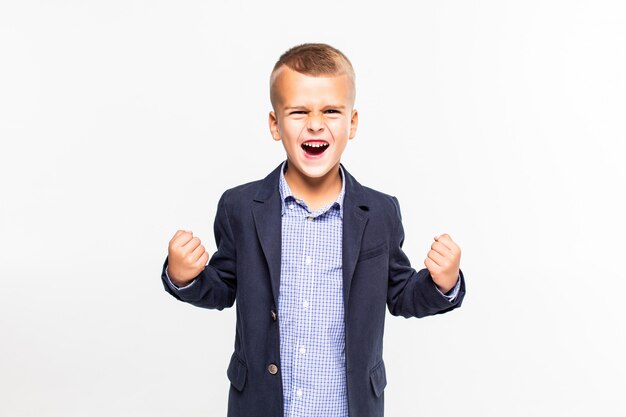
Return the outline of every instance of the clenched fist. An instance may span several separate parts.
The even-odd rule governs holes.
[[[198,237],[194,237],[191,231],[178,230],[170,241],[168,248],[168,274],[172,282],[179,287],[186,286],[203,271],[207,263],[209,256]]]
[[[451,238],[447,233],[434,238],[435,242],[431,245],[431,249],[428,253],[424,263],[429,271],[432,278],[435,283],[444,294],[453,288],[459,275],[461,251],[459,247]]]

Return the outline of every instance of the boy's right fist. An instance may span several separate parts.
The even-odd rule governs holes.
[[[198,237],[194,237],[191,231],[178,230],[170,241],[168,248],[168,274],[172,282],[177,286],[182,287],[187,285],[203,271],[207,263],[209,256]]]

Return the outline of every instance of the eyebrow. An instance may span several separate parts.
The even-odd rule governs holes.
[[[307,106],[288,106],[284,108],[284,111],[293,110],[307,110]],[[324,107],[324,109],[330,109],[328,108],[344,110],[346,107],[345,105],[329,105]]]

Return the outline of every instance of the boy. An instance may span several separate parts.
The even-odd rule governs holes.
[[[460,249],[446,233],[435,238],[421,271],[413,269],[401,248],[404,236],[398,199],[359,184],[339,161],[348,141],[355,136],[359,115],[354,107],[355,93],[354,73],[350,61],[339,50],[324,44],[304,44],[290,49],[281,56],[271,73],[269,126],[273,139],[282,142],[288,157],[264,179],[237,186],[224,192],[219,200],[214,227],[217,250],[210,259],[201,242],[188,231],[178,230],[171,240],[162,275],[165,290],[178,299],[200,307],[222,309],[238,302],[235,347],[226,373],[230,381],[228,417],[312,416],[317,417],[382,417],[386,376],[382,356],[385,307],[395,316],[418,317],[444,313],[460,306],[466,290],[460,266]]]

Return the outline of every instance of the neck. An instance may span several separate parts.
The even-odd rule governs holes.
[[[323,176],[318,178],[307,177],[293,167],[287,162],[287,169],[284,174],[286,180],[294,195],[307,201],[307,203],[315,205],[332,201],[339,195],[342,185],[342,181],[339,169],[339,163]]]

